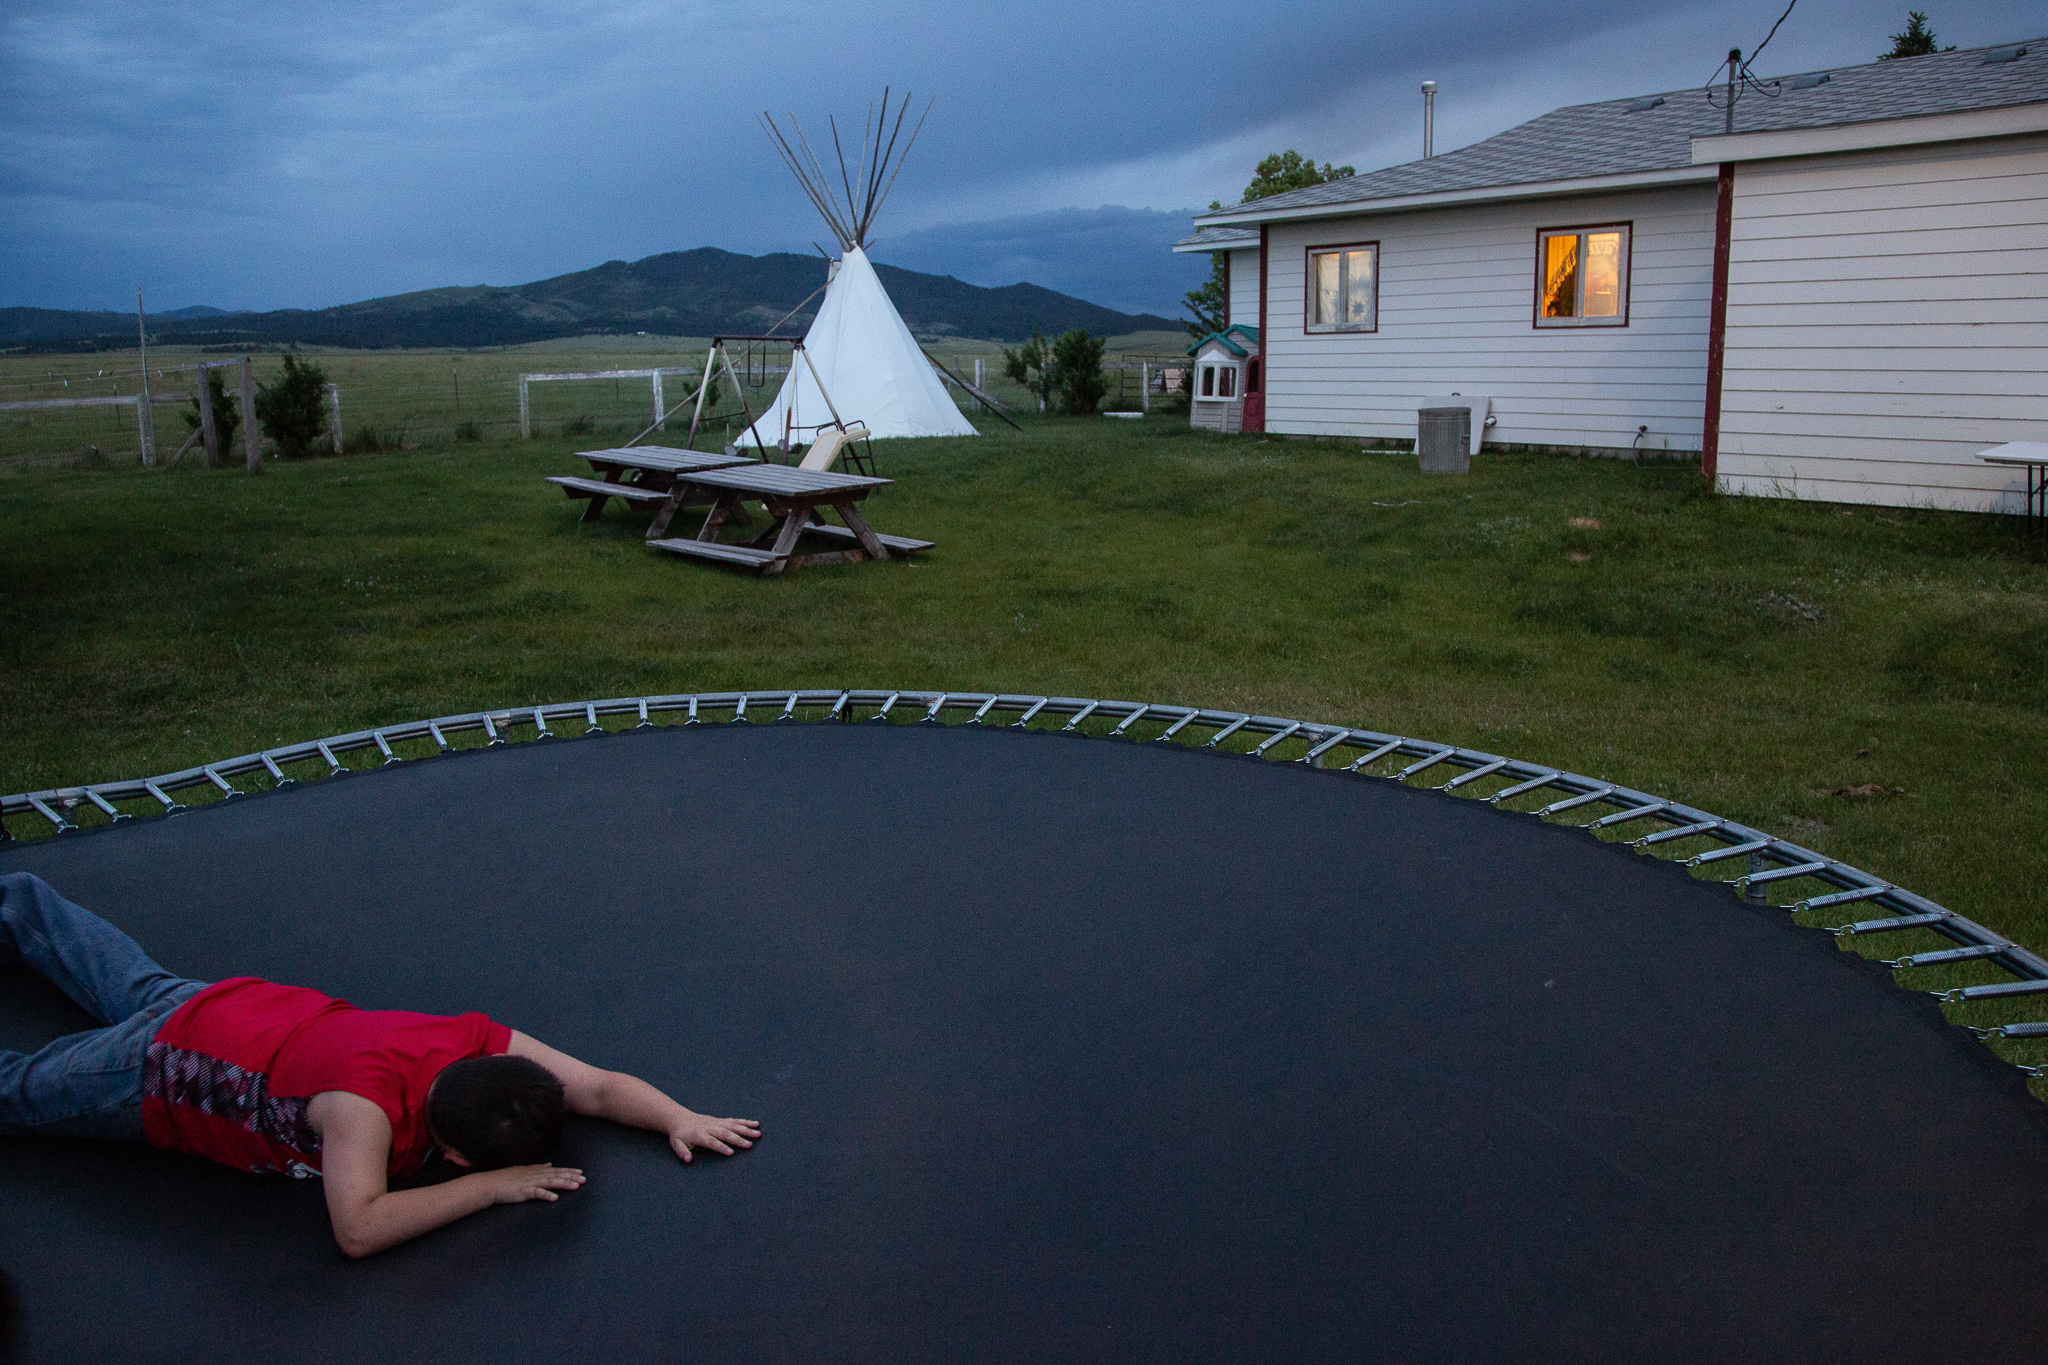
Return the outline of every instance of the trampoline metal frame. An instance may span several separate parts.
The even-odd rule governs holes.
[[[448,735],[481,732],[489,747],[528,731],[527,743],[556,737],[550,726],[584,722],[585,734],[606,733],[604,718],[627,718],[648,729],[658,716],[682,715],[685,727],[723,716],[728,723],[753,723],[767,711],[775,722],[796,721],[800,709],[823,710],[822,719],[852,723],[859,711],[872,710],[863,723],[893,723],[918,710],[917,723],[942,723],[947,714],[967,713],[964,724],[983,725],[999,714],[1020,729],[1039,719],[1066,717],[1059,731],[1081,734],[1084,721],[1115,722],[1101,737],[1126,738],[1140,721],[1165,725],[1149,742],[1172,742],[1264,760],[1291,739],[1308,746],[1292,763],[1404,783],[1446,764],[1460,771],[1433,789],[1495,804],[1541,791],[1557,797],[1529,814],[1548,819],[1585,807],[1612,807],[1580,826],[1596,833],[1638,823],[1648,829],[1629,844],[1652,857],[1684,839],[1708,839],[1719,846],[1682,858],[1689,869],[1743,858],[1745,871],[1725,883],[1759,904],[1771,882],[1810,877],[1838,889],[1784,906],[1792,913],[1867,902],[1889,914],[1833,928],[1842,937],[1926,928],[1958,946],[1889,960],[1895,969],[1985,958],[2016,979],[1929,992],[1947,1004],[2048,992],[2048,960],[1959,914],[1872,874],[1751,827],[1666,798],[1573,772],[1454,745],[1358,728],[1169,704],[1030,695],[869,689],[802,689],[645,696],[481,711],[377,728],[273,748],[145,779],[108,782],[0,797],[0,841],[12,841],[6,817],[35,816],[56,836],[81,829],[69,814],[87,803],[114,823],[134,817],[116,801],[151,801],[166,815],[186,809],[173,794],[201,789],[226,800],[247,794],[228,779],[264,775],[278,788],[294,784],[284,765],[319,762],[321,777],[351,773],[337,755],[374,750],[386,766],[407,761],[393,745],[431,742],[435,755],[454,749]],[[1982,1037],[2048,1037],[2048,1023],[2019,1023],[1975,1031]],[[1509,785],[1473,798],[1472,785],[1491,776]],[[1239,735],[1260,741],[1243,751],[1222,749]],[[2021,1067],[2031,1074],[2048,1074],[2048,1067]],[[1192,731],[1209,732],[1197,746]]]

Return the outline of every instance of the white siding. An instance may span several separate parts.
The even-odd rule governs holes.
[[[1270,227],[1268,242],[1266,429],[1291,434],[1413,439],[1421,400],[1453,392],[1491,398],[1498,422],[1485,439],[1494,443],[1630,448],[1646,424],[1650,449],[1699,450],[1702,433],[1715,193],[1711,184],[1510,204],[1489,204]],[[1543,228],[1632,220],[1631,319],[1625,328],[1538,329],[1533,325],[1536,235]],[[1381,244],[1378,332],[1308,334],[1304,327],[1306,249],[1314,245],[1376,240]]]
[[[1230,251],[1230,287],[1227,322],[1252,326],[1258,326],[1258,250],[1254,249]]]
[[[2048,136],[2033,136],[1742,165],[1737,174],[1718,479],[1726,491],[1866,503],[2019,510],[2019,471],[1982,466],[1973,453],[2006,441],[2048,438]]]

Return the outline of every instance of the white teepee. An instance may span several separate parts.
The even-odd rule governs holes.
[[[807,442],[815,428],[833,422],[833,410],[847,425],[864,425],[874,438],[978,434],[953,401],[890,300],[864,251],[857,245],[846,250],[784,385],[752,432],[761,446],[776,445],[784,435],[786,413],[792,442]]]
[[[793,116],[794,145],[764,112],[763,123],[794,174],[839,241],[843,253],[817,313],[778,396],[748,434],[761,446],[808,441],[816,429],[836,421],[865,426],[875,438],[978,434],[954,403],[888,296],[865,253],[868,230],[922,124],[922,117],[899,155],[895,150],[910,100],[900,103],[893,128],[887,128],[889,92],[885,90],[879,119],[870,112],[858,161],[849,169],[834,123],[831,134],[847,196],[842,204],[823,165],[810,148]]]

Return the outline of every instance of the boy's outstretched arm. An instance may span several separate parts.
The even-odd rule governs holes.
[[[558,1199],[558,1192],[574,1190],[585,1182],[582,1171],[543,1163],[473,1173],[439,1184],[394,1193],[386,1188],[392,1129],[386,1115],[376,1103],[348,1092],[330,1091],[314,1096],[307,1115],[321,1135],[323,1187],[335,1237],[344,1253],[353,1258],[367,1256],[496,1204]]]
[[[631,1075],[594,1068],[515,1030],[507,1052],[539,1063],[563,1083],[566,1105],[572,1112],[667,1134],[673,1149],[686,1163],[692,1159],[692,1148],[702,1148],[729,1156],[753,1145],[760,1131],[757,1121],[703,1116],[681,1105],[650,1084]]]

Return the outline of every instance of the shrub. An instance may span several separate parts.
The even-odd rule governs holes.
[[[1104,340],[1090,335],[1085,329],[1075,328],[1062,335],[1052,346],[1052,367],[1055,371],[1061,409],[1071,415],[1092,415],[1109,387],[1102,371]]]
[[[259,385],[254,403],[261,431],[276,443],[280,456],[300,459],[310,455],[326,430],[325,390],[327,379],[322,369],[311,363],[301,363],[295,355],[285,355],[282,375],[271,385]]]
[[[1040,413],[1046,412],[1051,397],[1059,385],[1057,367],[1052,360],[1049,347],[1035,325],[1030,339],[1015,351],[1005,347],[1003,351],[1005,374],[1036,396]]]
[[[219,450],[224,452],[230,449],[239,429],[240,417],[238,401],[226,391],[220,369],[207,370],[207,388]],[[189,430],[198,430],[202,424],[196,394],[189,411],[183,415]]]
[[[396,451],[403,448],[404,430],[381,431],[369,424],[362,424],[345,440],[344,449],[345,454],[366,454]]]

